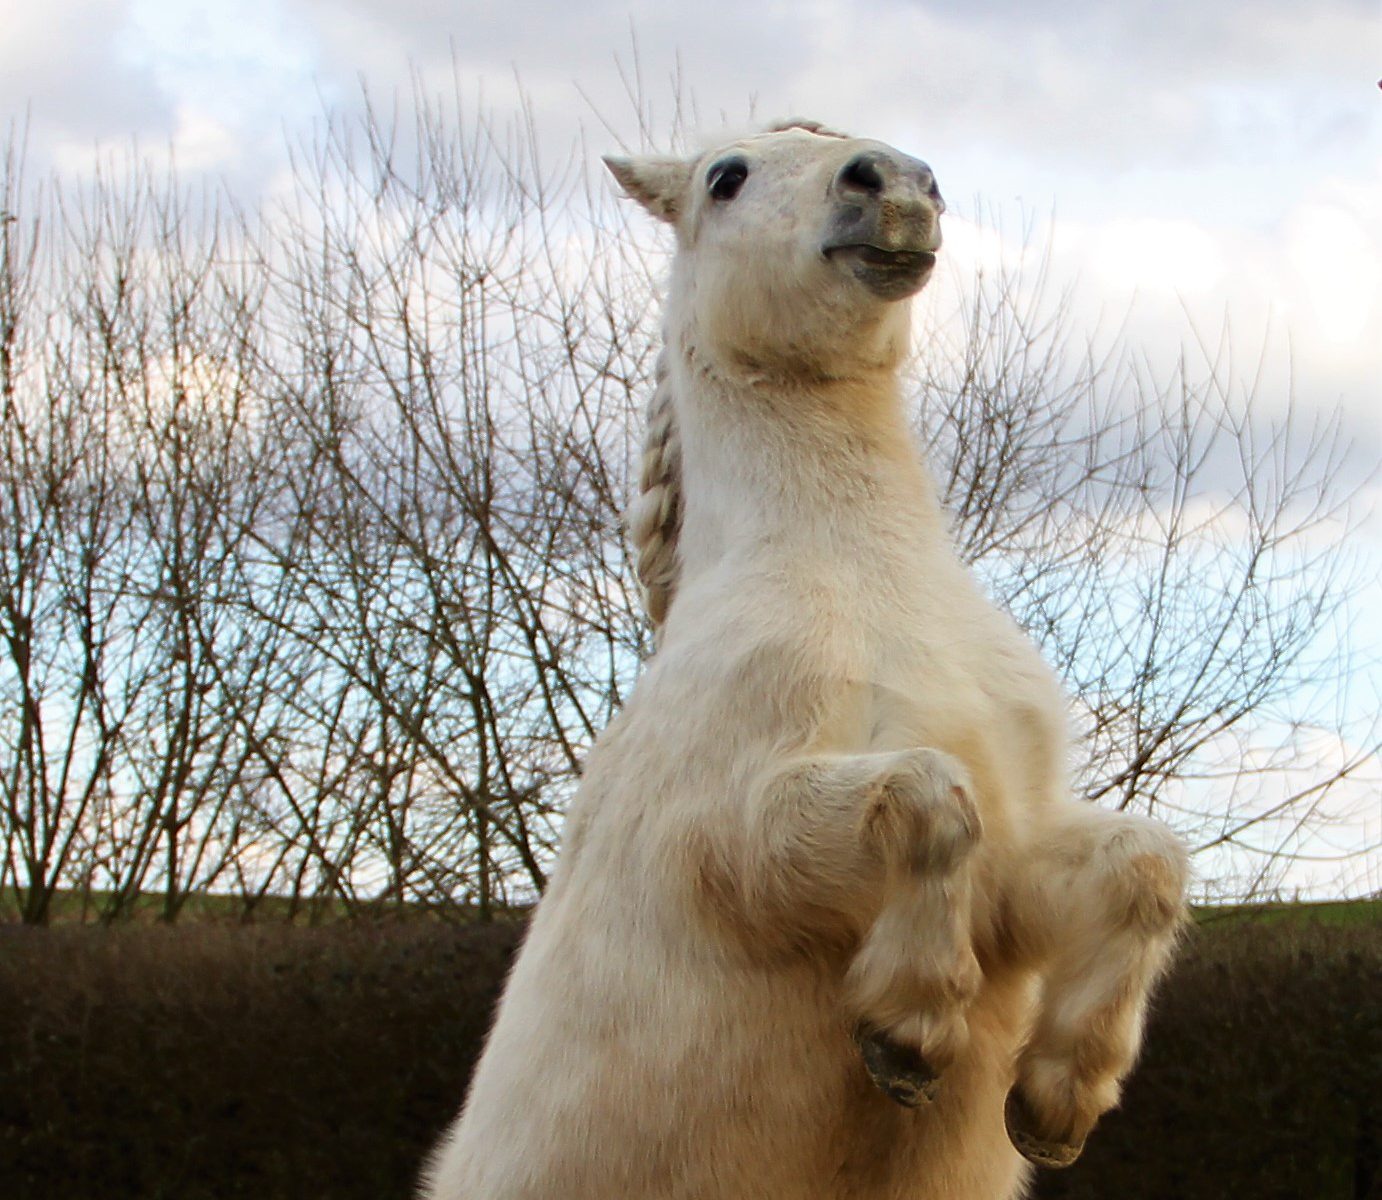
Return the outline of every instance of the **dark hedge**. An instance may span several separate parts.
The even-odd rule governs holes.
[[[1179,1197],[1234,1200],[1382,1200],[1382,925],[1337,928],[1265,924],[1195,932],[1174,973],[1158,993],[1141,1062],[1126,1086],[1122,1106],[1102,1119],[1080,1161],[1067,1172],[1043,1175],[1034,1194],[1042,1200],[1174,1200]]]
[[[521,928],[512,924],[456,927],[418,923],[370,928],[220,927],[26,930],[0,926],[0,1196],[26,1200],[227,1200],[405,1200],[422,1157],[456,1109]],[[1119,1111],[1104,1118],[1079,1165],[1041,1178],[1039,1197],[1181,1200],[1382,1200],[1382,925],[1345,928],[1252,924],[1195,933],[1157,1001],[1146,1052]]]
[[[0,931],[0,1197],[22,1200],[232,1200],[297,1200],[407,1197],[422,1156],[458,1106],[520,930],[514,924],[453,928],[422,924],[379,928],[188,927]]]

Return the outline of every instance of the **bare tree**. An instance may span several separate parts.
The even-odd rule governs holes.
[[[1195,354],[1158,379],[1119,337],[1100,350],[1075,339],[1067,295],[1052,288],[1047,257],[1037,254],[1034,266],[980,277],[969,297],[962,344],[923,357],[918,425],[937,470],[962,550],[1058,665],[1080,707],[1074,718],[1084,737],[1083,789],[1092,802],[1155,813],[1181,830],[1197,850],[1210,894],[1257,895],[1278,885],[1301,826],[1324,820],[1332,798],[1377,789],[1379,727],[1372,712],[1350,718],[1341,705],[1353,665],[1346,615],[1363,578],[1348,543],[1356,519],[1346,446],[1335,415],[1306,421],[1293,398],[1278,421],[1254,415],[1262,385],[1261,365],[1240,380],[1226,331],[1215,345],[1193,338]],[[1340,751],[1322,758],[1310,741],[1331,738]]]
[[[29,922],[47,921],[61,889],[79,890],[90,914],[123,919],[152,891],[168,921],[198,892],[230,892],[248,917],[283,897],[290,916],[419,906],[485,918],[542,890],[585,751],[618,707],[650,647],[622,542],[621,515],[659,339],[650,317],[660,257],[642,226],[629,226],[580,151],[549,165],[531,117],[504,126],[417,89],[409,102],[331,121],[293,153],[294,187],[277,206],[255,215],[130,159],[83,184],[26,185],[12,137],[0,189],[0,717],[0,878]],[[1140,364],[1122,336],[1091,350],[1039,255],[1037,264],[976,279],[956,320],[921,329],[916,421],[965,555],[1067,676],[1085,741],[1084,787],[1091,802],[1158,812],[1203,848],[1212,888],[1238,896],[1277,886],[1290,856],[1377,760],[1377,726],[1336,709],[1349,664],[1342,635],[1354,586],[1337,426],[1254,416],[1255,377],[1241,384],[1216,350],[1162,379]]]

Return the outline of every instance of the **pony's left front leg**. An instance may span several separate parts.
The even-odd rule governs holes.
[[[1149,990],[1167,963],[1182,919],[1187,870],[1185,850],[1171,832],[1158,822],[1085,804],[1062,803],[1023,857],[1021,876],[1008,894],[1008,925],[1016,945],[1040,970],[1043,985],[1035,1025],[1017,1063],[1017,1078],[1008,1101],[1006,1117],[1011,1141],[1024,1156],[1041,1166],[1058,1167],[1074,1162],[1096,1120],[1117,1102],[1123,1080],[1139,1049]]]
[[[864,936],[846,975],[846,995],[862,1021],[855,1033],[873,1083],[899,1103],[909,1107],[934,1099],[943,1073],[968,1042],[968,1010],[981,985],[981,971],[971,943],[972,858],[914,858],[888,879],[879,910]]]
[[[968,1033],[966,1011],[980,984],[980,970],[970,942],[971,855],[982,833],[967,771],[956,759],[935,749],[919,747],[911,750],[806,758],[783,764],[764,779],[752,803],[751,860],[738,885],[751,893],[749,907],[762,916],[776,911],[792,922],[809,913],[838,913],[856,946],[845,976],[845,997],[871,1078],[893,1099],[910,1106],[932,1098],[942,1072],[962,1050]]]

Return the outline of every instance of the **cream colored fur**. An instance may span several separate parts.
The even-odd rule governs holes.
[[[948,544],[945,521],[906,425],[896,376],[908,343],[908,304],[878,301],[818,248],[830,181],[863,143],[795,127],[736,142],[752,171],[741,195],[726,204],[705,196],[705,169],[725,147],[692,161],[638,159],[610,164],[628,191],[675,229],[678,243],[667,310],[664,392],[676,454],[644,487],[676,486],[660,521],[666,606],[659,646],[624,709],[597,742],[569,816],[559,868],[533,919],[463,1111],[436,1154],[423,1193],[432,1200],[993,1200],[1020,1195],[1028,1169],[1005,1133],[1004,1102],[1014,1082],[1044,1137],[1077,1142],[1112,1103],[1138,1048],[1146,995],[1172,944],[1186,875],[1182,849],[1161,825],[1069,800],[1064,696],[1030,640],[983,596]],[[870,1082],[851,1032],[861,1020],[921,1050],[942,1072],[938,1098],[914,1110],[897,1105]]]

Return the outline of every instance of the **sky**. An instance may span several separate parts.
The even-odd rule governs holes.
[[[823,0],[748,5],[709,0],[692,19],[682,6],[588,0],[579,3],[453,0],[0,0],[0,116],[28,121],[30,170],[90,171],[97,145],[173,151],[183,173],[210,172],[251,197],[272,188],[284,169],[286,143],[305,134],[325,111],[358,108],[362,80],[377,99],[407,91],[412,70],[429,86],[461,92],[503,112],[522,85],[544,138],[560,148],[582,122],[592,154],[612,139],[600,122],[631,136],[633,111],[624,94],[635,56],[657,120],[669,118],[672,72],[695,99],[704,126],[801,114],[890,142],[931,162],[956,213],[999,212],[1013,228],[1032,221],[1078,289],[1087,318],[1134,309],[1133,329],[1155,354],[1172,354],[1191,326],[1215,332],[1229,314],[1246,357],[1253,347],[1287,347],[1297,395],[1316,407],[1341,406],[1364,461],[1382,459],[1382,24],[1372,0],[1224,0],[1008,2],[1001,0]]]
[[[1291,341],[1296,376],[1316,404],[1342,403],[1373,461],[1382,456],[1382,357],[1382,24],[1371,0],[1172,0],[1168,3],[832,0],[747,5],[710,0],[693,20],[681,6],[587,0],[581,4],[415,0],[0,0],[0,115],[29,119],[30,167],[89,171],[96,144],[174,148],[181,170],[221,175],[249,195],[270,187],[283,168],[286,141],[308,130],[325,109],[358,106],[362,78],[378,98],[406,89],[410,70],[448,90],[453,79],[500,111],[511,104],[520,80],[544,135],[557,145],[583,120],[592,150],[601,149],[600,117],[628,130],[631,108],[623,96],[636,42],[641,75],[654,102],[676,70],[709,124],[803,114],[889,141],[932,162],[952,205],[1018,211],[1053,224],[1055,249],[1093,296],[1115,308],[1135,291],[1149,328],[1170,327],[1169,312],[1216,326],[1226,310],[1243,330]]]
[[[289,142],[308,135],[326,112],[359,109],[363,84],[376,99],[408,94],[411,77],[504,114],[524,95],[543,139],[558,155],[581,127],[591,156],[637,134],[629,83],[640,77],[654,133],[670,125],[674,91],[693,98],[701,127],[797,115],[889,142],[930,162],[951,207],[947,253],[954,262],[1012,253],[1025,225],[1074,289],[1076,319],[1091,328],[1123,326],[1155,366],[1168,364],[1198,337],[1215,343],[1224,327],[1246,375],[1265,361],[1259,404],[1279,410],[1289,392],[1307,416],[1337,414],[1354,450],[1343,484],[1361,486],[1354,546],[1374,578],[1359,606],[1358,653],[1365,692],[1382,693],[1382,477],[1382,22],[1374,0],[927,0],[767,0],[756,4],[703,0],[695,7],[624,0],[541,0],[0,0],[0,121],[28,125],[28,172],[89,173],[101,147],[174,155],[183,175],[211,174],[251,201],[283,186]]]

